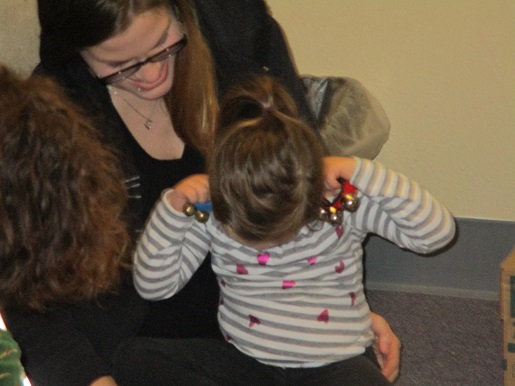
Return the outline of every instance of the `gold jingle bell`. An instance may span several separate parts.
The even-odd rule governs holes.
[[[351,212],[353,212],[357,210],[359,206],[359,198],[354,194],[348,193],[343,195],[342,199],[342,203],[345,209]]]
[[[333,211],[335,212],[331,212],[329,216],[329,222],[336,225],[337,224],[341,224],[343,220],[343,215],[342,211]]]
[[[197,210],[195,213],[195,217],[198,222],[204,223],[208,220],[209,216],[210,215],[206,212]]]
[[[196,214],[197,210],[195,206],[191,204],[186,204],[183,211],[185,215],[190,216],[192,216]]]
[[[321,207],[319,215],[319,219],[323,221],[328,221],[329,217],[329,213],[326,209],[322,208]]]

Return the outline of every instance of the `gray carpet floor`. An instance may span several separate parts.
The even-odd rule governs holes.
[[[372,310],[384,316],[403,343],[401,374],[395,386],[499,386],[503,385],[502,324],[500,318],[499,301],[492,301],[411,293],[369,290],[368,297]]]

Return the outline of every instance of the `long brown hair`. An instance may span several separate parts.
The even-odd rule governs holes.
[[[0,66],[0,308],[9,307],[41,311],[54,304],[92,300],[101,294],[115,289],[121,278],[122,267],[128,266],[129,239],[123,215],[127,199],[122,175],[117,165],[116,158],[102,143],[88,121],[50,80],[36,77],[24,80],[5,67]]]
[[[299,116],[294,101],[288,93],[278,82],[267,76],[259,76],[251,79],[230,90],[224,97],[221,104],[219,125],[215,137],[212,155],[209,164],[209,180],[214,216],[242,239],[251,242],[282,242],[296,235],[300,229],[318,219],[323,186],[322,156],[323,150],[316,135]]]
[[[188,44],[176,57],[174,82],[171,91],[167,94],[166,98],[174,128],[179,137],[191,146],[201,151],[204,155],[208,153],[213,131],[216,124],[216,119],[218,111],[218,104],[215,85],[213,60],[207,44],[201,33],[195,13],[188,0],[175,0],[175,11],[184,28],[188,38]]]

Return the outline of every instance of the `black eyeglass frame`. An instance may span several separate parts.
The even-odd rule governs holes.
[[[181,39],[169,46],[144,60],[122,69],[111,74],[103,77],[99,77],[98,80],[104,84],[107,85],[119,82],[128,78],[135,74],[139,69],[147,64],[160,62],[166,60],[171,57],[177,54],[186,46],[188,41],[187,37],[184,33],[181,38]]]

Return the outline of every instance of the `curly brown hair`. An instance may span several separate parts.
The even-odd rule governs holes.
[[[322,161],[323,150],[317,135],[299,117],[295,103],[283,86],[269,76],[257,76],[234,88],[225,95],[221,103],[219,123],[209,164],[209,183],[214,215],[223,224],[243,240],[251,242],[283,242],[297,234],[300,229],[318,219],[324,184]]]
[[[49,79],[34,77],[24,80],[4,66],[0,66],[0,308],[13,307],[44,312],[50,305],[93,300],[103,293],[115,290],[121,279],[122,268],[127,266],[130,241],[123,214],[127,199],[122,176],[114,154],[103,145],[96,131],[79,111]]]

